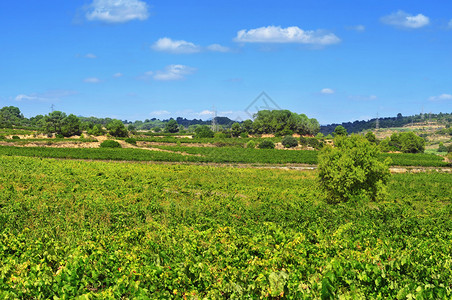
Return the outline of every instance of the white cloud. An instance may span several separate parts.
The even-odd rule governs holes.
[[[438,96],[435,96],[429,97],[429,100],[432,101],[451,100],[452,100],[452,95],[450,94],[442,94]]]
[[[230,50],[230,48],[223,46],[219,44],[212,44],[207,47],[207,50],[214,52],[229,52]]]
[[[236,42],[259,43],[298,43],[302,44],[325,45],[335,44],[341,41],[337,36],[332,33],[325,32],[320,30],[312,31],[305,31],[296,26],[284,28],[277,26],[268,26],[247,30],[241,30],[237,33]]]
[[[85,78],[83,81],[86,83],[99,83],[102,81],[98,78],[94,77],[89,77],[91,78]]]
[[[328,88],[325,88],[321,90],[321,93],[324,94],[333,94],[336,92],[332,89]]]
[[[85,16],[90,21],[100,21],[108,23],[122,23],[127,22],[133,20],[143,20],[147,19],[149,15],[148,10],[148,6],[145,1],[135,0],[93,0],[92,4],[88,5],[88,10]]]
[[[430,22],[429,18],[424,15],[420,14],[415,16],[407,13],[401,10],[398,11],[387,16],[381,17],[381,22],[385,24],[394,26],[414,29],[423,27],[429,24]]]
[[[168,111],[164,110],[156,110],[158,111],[153,111],[149,114],[152,116],[159,116],[172,114]]]
[[[364,25],[355,25],[357,26],[353,26],[347,27],[347,29],[356,31],[360,32],[364,32],[366,28],[365,27]]]
[[[14,99],[16,100],[14,101],[37,101],[44,102],[57,101],[61,99],[62,98],[74,95],[78,94],[77,93],[76,91],[68,90],[49,90],[42,93],[22,94],[17,95]]]
[[[151,47],[153,50],[158,51],[176,54],[189,54],[198,53],[204,50],[215,52],[228,52],[231,50],[227,47],[223,46],[219,44],[213,44],[206,47],[205,48],[201,46],[195,44],[184,40],[173,40],[167,37],[163,37],[156,41]]]
[[[97,58],[97,56],[91,53],[89,53],[85,55],[85,58],[93,59]]]
[[[166,38],[161,38],[150,47],[156,51],[158,51],[167,52],[177,54],[187,54],[196,53],[201,51],[201,47],[193,43],[182,40],[173,40],[169,38],[165,37]]]
[[[118,78],[123,76],[123,74],[119,72],[117,74],[116,72],[113,76],[113,77]]]
[[[181,80],[185,78],[186,75],[190,75],[196,71],[196,69],[188,66],[177,64],[173,65],[170,65],[165,67],[165,69],[160,71],[156,71],[154,75],[153,74],[153,79],[163,81]],[[153,73],[146,72],[150,75]]]

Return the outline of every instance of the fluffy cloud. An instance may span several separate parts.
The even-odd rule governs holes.
[[[157,111],[153,111],[149,114],[152,116],[162,116],[168,115],[172,114],[168,111],[164,110],[159,110]]]
[[[230,51],[230,49],[221,45],[217,44],[213,44],[209,46],[204,49],[204,48],[191,42],[183,40],[173,40],[170,38],[164,37],[166,38],[161,38],[154,43],[151,47],[153,50],[158,51],[176,54],[189,54],[196,53],[200,52],[204,50],[215,52],[226,52]]]
[[[387,16],[382,17],[381,20],[384,24],[392,25],[392,26],[408,28],[414,29],[423,27],[429,24],[430,22],[429,18],[421,14],[414,16],[400,10]]]
[[[163,81],[181,80],[185,78],[186,75],[190,75],[196,71],[196,69],[188,66],[177,64],[173,65],[166,66],[164,70],[156,71],[154,75],[153,75],[153,79]],[[149,75],[153,74],[148,72]]]
[[[235,39],[236,42],[258,43],[294,43],[318,45],[327,45],[339,43],[340,39],[332,33],[325,32],[320,30],[312,31],[305,31],[296,26],[284,28],[277,26],[269,26],[246,30],[239,30]]]
[[[437,101],[448,100],[452,100],[452,95],[450,94],[442,94],[438,96],[435,96],[429,97],[429,100],[432,101]]]
[[[95,55],[95,54],[89,53],[85,55],[85,58],[94,59],[98,57]]]
[[[325,88],[321,90],[321,93],[324,94],[333,94],[336,92],[332,89],[328,88]]]
[[[182,40],[173,40],[169,38],[165,37],[166,38],[161,38],[150,47],[156,51],[159,51],[172,53],[179,54],[187,54],[196,53],[201,51],[201,47],[193,43]]]
[[[93,0],[92,4],[89,5],[85,17],[90,21],[100,21],[108,23],[122,23],[127,22],[133,20],[143,20],[147,19],[149,15],[148,10],[148,5],[144,1],[136,0]]]
[[[85,78],[83,81],[86,83],[99,83],[102,81],[98,78],[94,77],[89,77],[91,78]]]

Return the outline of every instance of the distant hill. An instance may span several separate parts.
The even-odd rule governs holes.
[[[420,123],[425,122],[432,121],[443,124],[448,124],[452,123],[452,113],[426,114],[422,114],[411,116],[403,116],[399,113],[396,117],[384,117],[378,118],[379,124],[379,128],[403,127],[404,126],[413,123]],[[363,121],[346,122],[338,124],[321,125],[320,130],[324,135],[331,134],[338,125],[342,125],[346,129],[348,133],[356,133],[360,132],[364,130],[375,129],[377,120],[376,118],[367,121],[361,120]]]

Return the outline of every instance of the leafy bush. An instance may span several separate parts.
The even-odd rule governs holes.
[[[195,137],[198,138],[212,138],[214,137],[214,133],[207,125],[203,125],[198,127],[195,129]]]
[[[109,123],[108,123],[106,127],[110,135],[116,137],[127,137],[128,135],[128,131],[122,121],[114,119]]]
[[[154,130],[153,131],[156,133],[161,132],[161,128],[160,127],[156,127],[152,129]]]
[[[377,139],[374,133],[370,131],[366,133],[365,137],[369,142],[373,143],[377,143]]]
[[[286,148],[292,148],[298,146],[298,141],[293,136],[287,135],[289,136],[285,136],[282,140],[282,145]]]
[[[309,145],[308,144],[308,139],[302,136],[300,136],[300,145],[305,146]]]
[[[379,152],[376,146],[372,144],[362,136],[353,135],[349,137],[339,137],[335,139],[335,147],[327,146],[322,149],[318,157],[319,163],[319,171],[318,175],[321,186],[327,196],[327,201],[331,203],[336,203],[348,201],[353,196],[358,195],[364,192],[374,200],[382,196],[385,191],[385,186],[390,176],[389,169],[390,160],[388,158],[383,162],[378,159]]]
[[[87,130],[87,133],[94,136],[100,136],[105,134],[106,132],[103,128],[101,124],[95,124],[92,128]]]
[[[137,145],[137,143],[136,139],[132,138],[128,138],[124,140],[126,141],[124,142],[126,142],[133,145]]]
[[[447,146],[447,151],[448,153],[452,153],[452,144],[451,144]]]
[[[106,140],[100,144],[100,147],[103,148],[121,148],[121,146],[117,141],[111,140]]]
[[[444,142],[440,142],[439,146],[437,150],[439,152],[448,152],[448,148],[442,143]]]
[[[229,137],[226,133],[222,132],[216,132],[214,135],[215,138],[218,138],[222,139],[230,137],[230,134]]]
[[[0,135],[0,140],[4,140],[7,138],[3,135]]]
[[[16,140],[19,139],[20,139],[20,137],[15,135],[11,137],[13,138],[12,139]]]
[[[307,141],[307,145],[315,149],[317,149],[317,150],[322,148],[323,147],[323,143],[321,142],[316,138],[308,138]]]
[[[242,132],[240,135],[241,138],[248,138],[248,133],[246,132]]]
[[[60,139],[64,138],[64,135],[62,134],[56,134],[55,137]]]
[[[248,141],[246,144],[246,148],[254,148],[256,147],[256,143],[252,140]]]
[[[263,149],[273,149],[275,148],[275,144],[270,140],[265,140],[259,144],[258,147],[258,148]]]

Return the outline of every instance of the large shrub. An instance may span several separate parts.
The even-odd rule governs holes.
[[[390,176],[389,169],[389,158],[383,162],[378,159],[379,152],[377,147],[362,136],[353,135],[349,137],[337,137],[335,140],[335,147],[329,146],[324,146],[319,155],[318,177],[322,188],[325,192],[327,197],[327,201],[331,203],[336,203],[348,201],[353,196],[364,193],[374,200],[385,194],[385,186]]]
[[[100,147],[103,148],[121,148],[121,146],[117,141],[111,140],[106,140],[100,144]]]
[[[258,146],[258,148],[263,149],[273,149],[275,148],[275,144],[270,140],[265,140],[261,142]]]
[[[213,138],[215,133],[206,125],[204,125],[197,127],[195,130],[195,137],[198,138]]]
[[[285,136],[282,140],[282,145],[286,148],[292,148],[298,146],[298,141],[293,136],[287,135],[289,136]]]
[[[115,119],[108,123],[106,127],[110,135],[116,137],[127,137],[128,135],[128,131],[122,121],[118,120]]]

